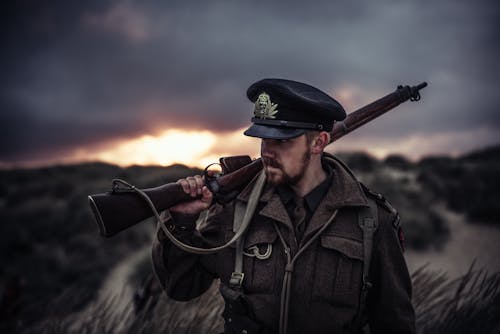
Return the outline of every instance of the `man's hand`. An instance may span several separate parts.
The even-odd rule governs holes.
[[[205,186],[203,177],[196,175],[192,177],[188,177],[184,179],[179,179],[176,183],[181,185],[185,193],[190,194],[190,196],[194,198],[193,200],[177,204],[169,209],[171,212],[194,215],[194,214],[198,214],[209,207],[213,199],[213,195],[207,187]]]

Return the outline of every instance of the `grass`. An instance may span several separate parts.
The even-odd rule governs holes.
[[[136,304],[120,305],[120,296],[105,300],[98,304],[87,304],[84,312],[69,313],[60,311],[67,308],[75,310],[79,308],[75,303],[88,293],[85,289],[69,289],[56,298],[46,310],[46,318],[39,323],[29,326],[19,325],[9,328],[0,328],[4,330],[12,330],[18,333],[42,333],[51,334],[74,333],[94,334],[101,333],[161,333],[170,334],[219,333],[223,331],[221,315],[223,303],[218,293],[217,284],[216,283],[202,296],[189,302],[177,302],[169,299],[156,288],[144,297],[142,306],[137,309]],[[444,273],[431,272],[424,266],[415,271],[412,275],[414,290],[413,302],[416,312],[417,333],[498,333],[500,329],[498,318],[500,311],[500,273],[489,274],[483,270],[476,270],[473,263],[468,272],[463,276],[453,280],[447,279]],[[121,313],[115,313],[117,308],[121,309]]]
[[[423,266],[412,275],[414,286],[414,294],[413,301],[417,317],[416,322],[419,333],[500,333],[500,323],[497,318],[500,314],[500,273],[489,274],[483,269],[475,270],[473,263],[466,275],[453,280],[447,280],[445,274],[427,272]]]

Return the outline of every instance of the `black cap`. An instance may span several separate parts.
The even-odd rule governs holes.
[[[287,139],[296,137],[309,130],[332,131],[334,121],[342,121],[346,116],[345,110],[336,100],[320,90],[307,84],[285,79],[263,79],[251,85],[247,91],[247,96],[255,104],[253,124],[243,133],[248,136],[272,139]]]

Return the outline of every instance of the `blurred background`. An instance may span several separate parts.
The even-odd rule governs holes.
[[[500,243],[500,189],[499,42],[500,5],[494,1],[437,0],[411,1],[277,1],[59,1],[21,0],[6,2],[1,13],[0,94],[0,290],[1,329],[31,332],[103,331],[137,331],[166,330],[177,332],[194,322],[216,332],[220,323],[203,321],[217,316],[177,311],[181,308],[201,309],[199,304],[179,305],[160,296],[150,277],[149,250],[153,225],[144,223],[110,239],[101,239],[87,204],[87,194],[109,191],[112,178],[121,177],[141,187],[156,186],[195,173],[221,156],[245,154],[259,157],[259,140],[242,136],[254,110],[245,93],[249,84],[266,77],[287,78],[312,84],[339,100],[349,113],[395,90],[397,85],[415,85],[426,80],[430,85],[421,91],[422,101],[405,103],[327,148],[343,159],[370,188],[383,194],[400,212],[406,237],[406,260],[417,284],[423,268],[440,287],[464,278],[498,282]],[[499,306],[498,283],[485,293],[489,308]],[[172,316],[153,318],[150,310]],[[214,309],[212,297],[201,301]]]

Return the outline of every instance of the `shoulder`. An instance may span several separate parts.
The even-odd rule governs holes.
[[[376,203],[378,213],[378,224],[379,228],[378,235],[379,235],[378,239],[393,238],[398,240],[402,251],[404,252],[405,248],[405,239],[401,224],[401,219],[398,211],[383,195],[370,189],[364,184],[360,183],[362,188],[366,195],[368,200],[370,200]]]
[[[368,200],[372,201],[376,204],[378,213],[379,224],[390,224],[396,230],[400,228],[400,216],[397,210],[382,194],[372,190],[362,183],[360,182],[361,187],[363,190]]]

